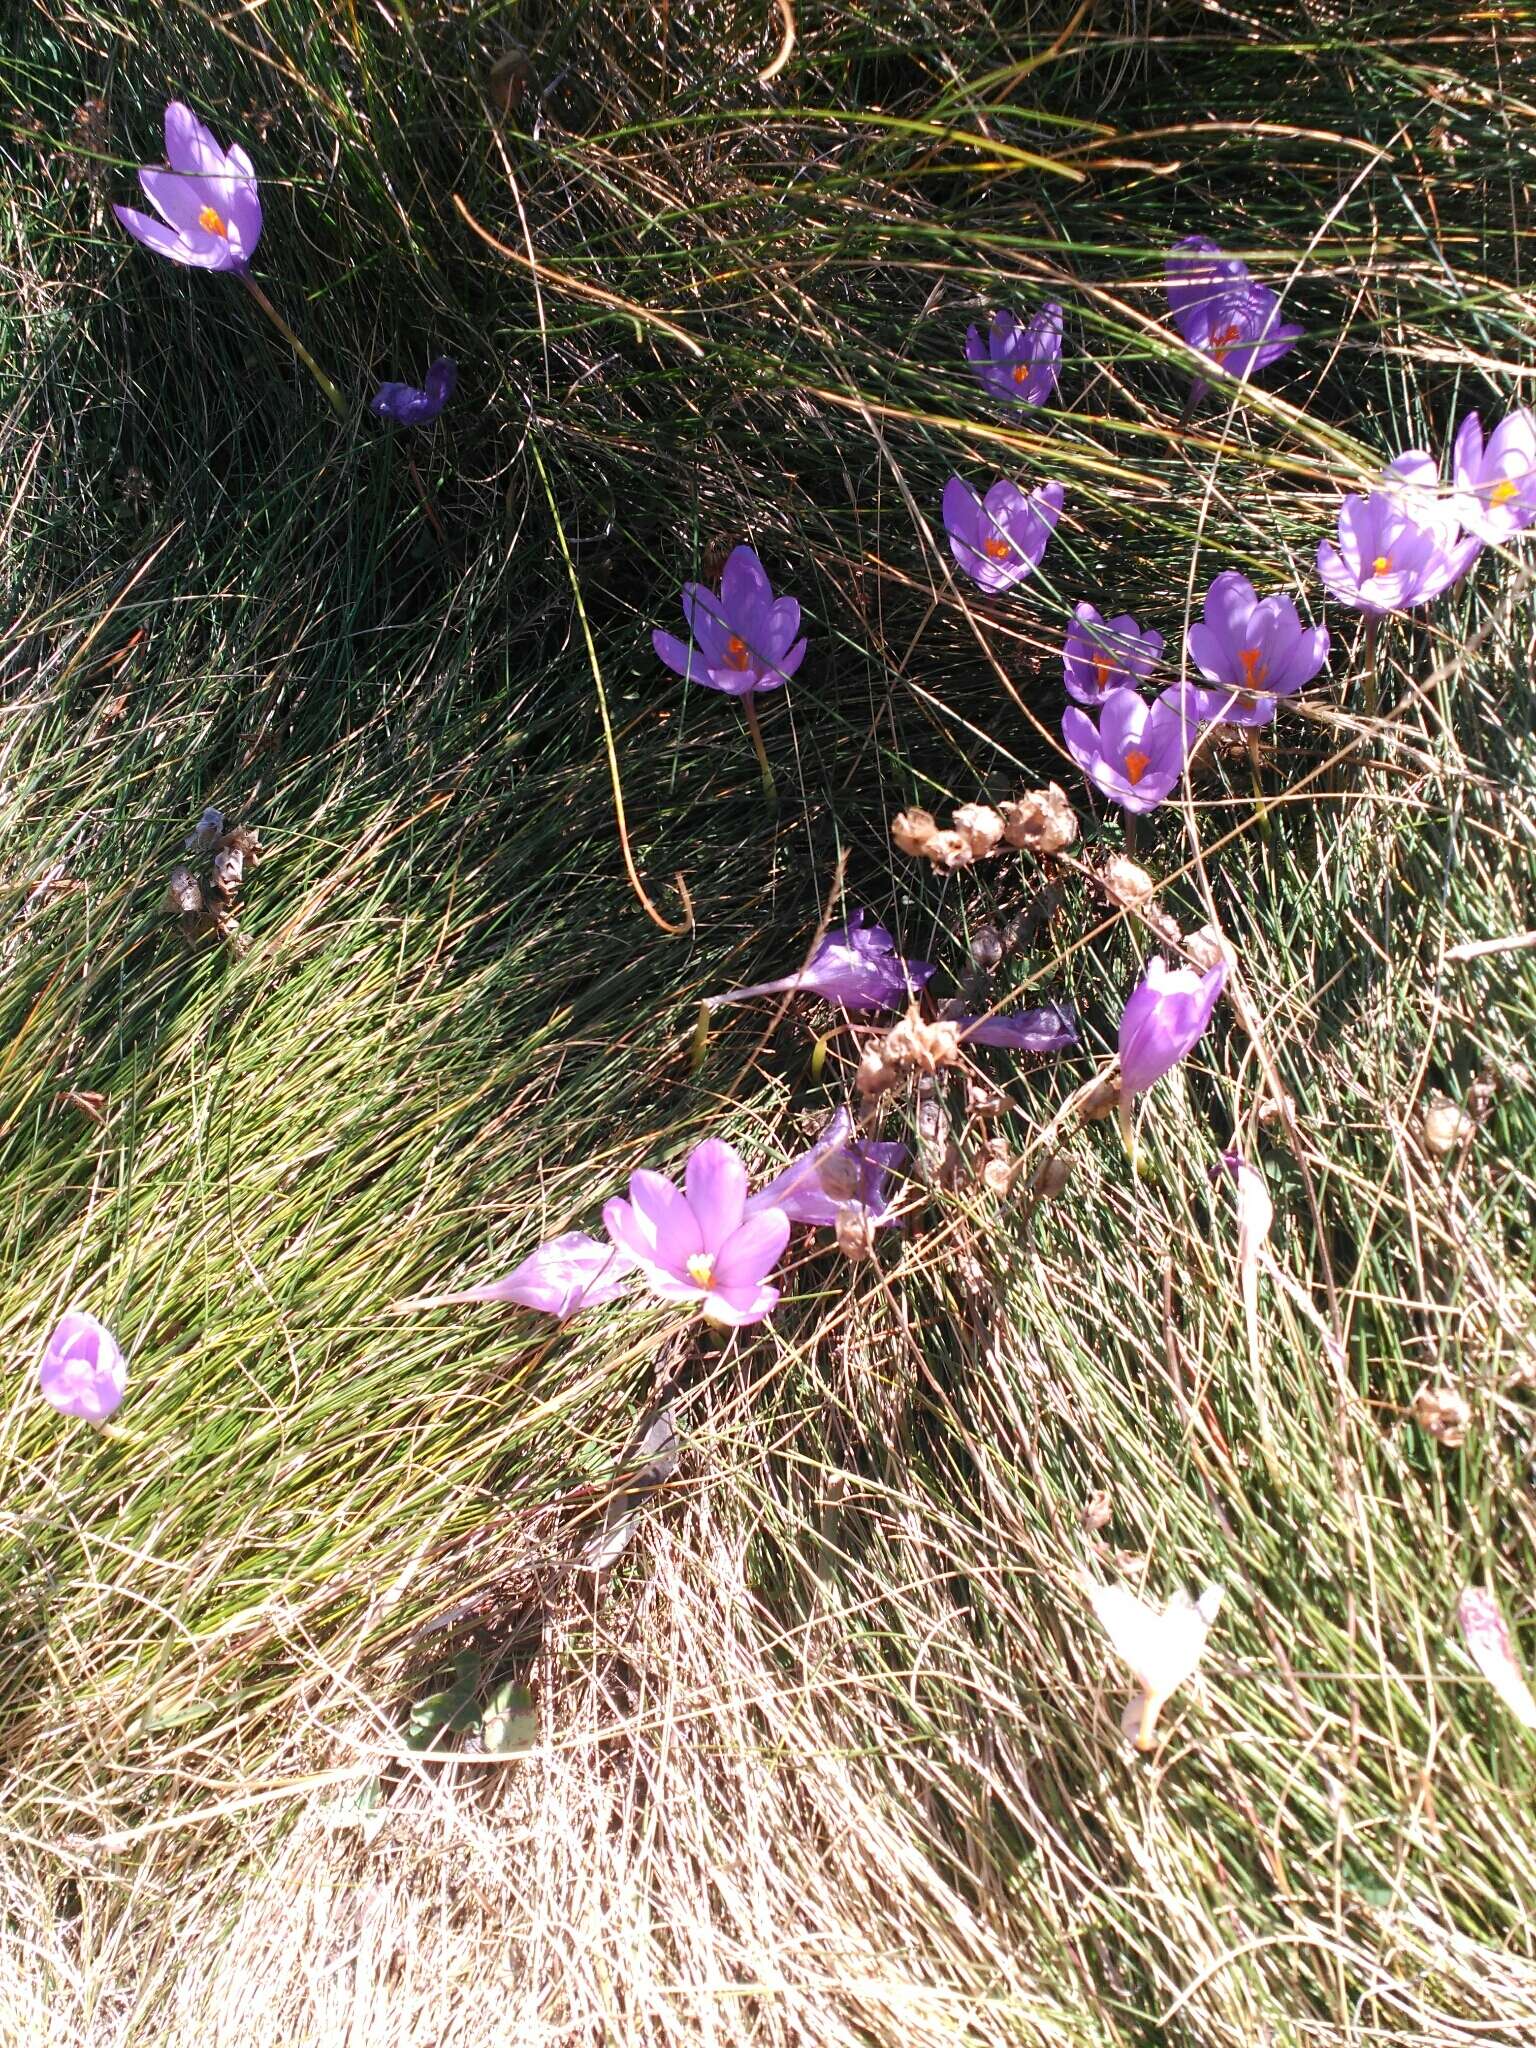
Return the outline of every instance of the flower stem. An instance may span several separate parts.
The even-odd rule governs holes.
[[[1134,811],[1126,810],[1124,814],[1124,840],[1125,852],[1128,857],[1134,858],[1137,850],[1138,828],[1138,816]]]
[[[1363,685],[1365,708],[1367,715],[1373,718],[1379,714],[1379,699],[1377,669],[1377,649],[1380,621],[1379,615],[1368,613],[1366,619],[1364,650]]]
[[[1117,1106],[1117,1120],[1133,1178],[1140,1174],[1140,1164],[1138,1146],[1134,1123],[1134,1100],[1122,1093]]]
[[[1256,730],[1250,726],[1246,731],[1246,739],[1251,769],[1257,821],[1262,835],[1266,841],[1272,836],[1269,815],[1264,799],[1260,768],[1260,748]]]
[[[691,1039],[688,1071],[690,1075],[697,1073],[704,1061],[709,1036],[711,1012],[710,1005],[702,1000],[699,1004],[695,1028]]]
[[[241,271],[241,281],[258,306],[278,331],[288,342],[300,360],[308,370],[339,417],[346,418],[348,408],[338,388],[323,371],[263,291],[247,272]]]
[[[770,808],[777,808],[776,783],[763,739],[753,693],[749,691],[742,695],[741,702],[760,769],[764,797]]]

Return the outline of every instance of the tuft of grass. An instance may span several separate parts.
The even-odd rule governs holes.
[[[980,2044],[1526,2043],[1536,2029],[1531,1749],[1454,1640],[1457,1591],[1490,1586],[1533,1662],[1532,953],[1449,954],[1529,927],[1533,840],[1529,585],[1516,559],[1485,558],[1463,591],[1382,637],[1379,717],[1366,716],[1357,628],[1336,615],[1329,684],[1266,735],[1261,819],[1246,758],[1218,759],[1142,838],[1166,911],[1231,938],[1246,1000],[1147,1105],[1136,1179],[1110,1125],[1057,1125],[1088,1059],[1025,1070],[988,1053],[1004,1148],[1031,1163],[1066,1132],[1067,1190],[1038,1207],[988,1194],[961,1092],[913,1095],[887,1118],[931,1164],[948,1124],[961,1165],[861,1267],[799,1239],[774,1323],[716,1345],[638,1301],[552,1330],[515,1311],[396,1306],[486,1277],[715,1129],[768,1174],[848,1091],[861,1039],[815,1013],[723,1012],[691,1071],[698,998],[800,961],[839,879],[957,986],[980,926],[1024,933],[980,994],[1071,996],[1100,1055],[1152,938],[1070,870],[1050,907],[1013,859],[938,879],[889,849],[889,815],[1068,781],[1090,861],[1121,841],[1065,772],[1056,654],[1070,605],[1087,595],[1180,637],[1218,569],[1303,588],[1338,495],[1394,453],[1529,396],[1527,27],[1516,9],[1258,3],[1244,10],[796,6],[794,55],[766,86],[783,10],[596,5],[204,8],[39,0],[0,83],[5,165],[0,708],[0,1323],[11,1371],[0,1439],[2,2038],[104,2042]],[[354,406],[343,424],[230,281],[172,270],[128,244],[112,219],[174,93],[254,153],[264,182],[261,282]],[[763,718],[782,803],[770,814],[733,708],[659,671],[648,633],[740,535],[805,604],[812,656]],[[1200,228],[1283,288],[1308,340],[1238,402],[1184,414],[1190,363],[1159,324],[1167,244]],[[1122,1681],[1078,1591],[1084,1567],[1166,1594],[1210,1577],[1229,1589],[1204,1667],[1145,1764],[1120,1743]],[[1068,511],[1040,575],[997,607],[955,582],[936,515],[946,475],[1060,477]],[[963,330],[994,303],[1067,306],[1061,408],[1003,419],[965,371]],[[188,945],[160,901],[184,834],[207,803],[262,834],[233,944]],[[108,1433],[59,1422],[29,1378],[52,1318],[75,1301],[115,1326],[131,1356],[131,1395]],[[681,1456],[607,1576],[579,1566],[638,1420],[667,1401]],[[505,1753],[455,1729],[413,1750],[409,1709],[450,1683],[457,1656],[479,1690],[526,1686],[538,1725]],[[1235,1140],[1265,1171],[1278,1219],[1250,1346],[1217,1150]],[[460,360],[460,395],[430,436],[379,432],[364,399],[442,352]],[[1418,1143],[1416,1113],[1434,1088],[1475,1109],[1476,1133],[1444,1161]],[[1425,1380],[1470,1402],[1466,1442],[1440,1447],[1411,1418]]]

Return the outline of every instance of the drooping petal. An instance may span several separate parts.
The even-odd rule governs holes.
[[[953,1019],[960,1026],[963,1041],[969,1044],[983,1044],[1031,1053],[1049,1053],[1068,1049],[1078,1043],[1079,1033],[1076,1012],[1070,1004],[1048,1004],[1014,1013],[977,1020],[960,1017]]]
[[[743,1221],[748,1185],[746,1169],[736,1149],[720,1139],[707,1139],[694,1148],[686,1165],[687,1200],[699,1227],[704,1252],[716,1253]]]
[[[624,1293],[635,1264],[633,1256],[612,1242],[605,1243],[582,1232],[570,1231],[544,1243],[503,1278],[443,1299],[466,1302],[510,1302],[567,1319],[587,1308],[611,1301]]]

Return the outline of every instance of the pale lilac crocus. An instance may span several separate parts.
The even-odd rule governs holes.
[[[808,645],[800,633],[801,607],[793,597],[776,598],[757,552],[744,544],[734,549],[726,562],[718,595],[691,581],[682,590],[682,609],[694,642],[690,646],[674,635],[657,628],[651,640],[658,657],[681,677],[738,697],[782,686],[800,667]]]
[[[846,1108],[839,1108],[810,1147],[746,1202],[748,1216],[769,1208],[781,1210],[793,1224],[835,1228],[849,1201],[857,1203],[873,1227],[895,1221],[888,1184],[890,1176],[905,1167],[909,1149],[901,1143],[856,1138],[852,1116]]]
[[[212,270],[245,272],[257,245],[262,227],[262,213],[253,165],[246,151],[237,145],[223,151],[210,131],[184,103],[169,102],[163,119],[168,168],[145,166],[139,172],[141,186],[160,219],[118,204],[112,210],[134,239],[175,263]]]
[[[1122,1098],[1128,1100],[1148,1089],[1186,1058],[1206,1030],[1226,980],[1227,964],[1220,960],[1203,975],[1188,967],[1171,968],[1156,954],[1149,959],[1144,976],[1127,1001],[1119,1028],[1119,1055]]]
[[[1112,689],[1135,687],[1147,680],[1163,651],[1164,638],[1156,631],[1142,631],[1133,615],[1123,614],[1106,621],[1092,604],[1085,601],[1077,605],[1063,644],[1063,680],[1068,695],[1081,704],[1098,707]]]
[[[608,1201],[602,1216],[611,1241],[635,1260],[641,1280],[663,1300],[698,1303],[708,1320],[731,1326],[753,1324],[771,1313],[780,1296],[767,1277],[785,1251],[791,1220],[781,1208],[769,1206],[747,1214],[747,1172],[737,1152],[726,1142],[709,1138],[695,1148],[687,1161],[684,1188],[645,1168],[631,1175],[628,1197]]]
[[[1272,721],[1279,698],[1292,696],[1321,671],[1328,658],[1329,636],[1326,626],[1304,627],[1292,598],[1277,593],[1260,601],[1250,580],[1229,570],[1214,578],[1205,596],[1202,621],[1192,624],[1186,637],[1189,660],[1213,688],[1190,690],[1184,700],[1198,717],[1254,728]]]
[[[370,410],[377,416],[404,425],[428,424],[438,417],[457,386],[457,365],[453,358],[439,357],[430,364],[422,387],[414,387],[399,381],[384,382],[370,402]]]
[[[1038,566],[1057,523],[1064,499],[1064,486],[1052,481],[1026,495],[1019,485],[1003,479],[993,483],[982,498],[972,486],[955,475],[945,485],[941,513],[956,563],[984,590],[996,593],[1015,586]]]
[[[1166,288],[1175,326],[1188,345],[1206,357],[1228,375],[1242,380],[1282,358],[1305,331],[1300,326],[1280,322],[1280,302],[1274,291],[1254,281],[1242,259],[1226,256],[1208,236],[1194,235],[1180,240],[1169,254]],[[1197,379],[1191,397],[1197,401],[1207,388],[1205,380]]]
[[[1077,1045],[1079,1038],[1078,1019],[1073,1006],[1064,1003],[1038,1006],[1009,1014],[978,1018],[960,1014],[949,1019],[959,1027],[963,1043],[988,1045],[1021,1052],[1043,1054],[1062,1051]]]
[[[1062,717],[1062,734],[1068,749],[1087,779],[1109,799],[1131,813],[1146,813],[1161,805],[1179,781],[1187,755],[1190,735],[1189,721],[1168,691],[1150,704],[1130,689],[1115,689],[1104,698],[1098,726],[1078,707],[1069,705]]]
[[[1524,407],[1506,416],[1485,440],[1477,412],[1469,413],[1458,428],[1452,449],[1453,493],[1451,504],[1462,526],[1488,543],[1500,545],[1536,522],[1536,413]]]
[[[859,1014],[899,1009],[924,988],[936,970],[934,964],[900,955],[891,932],[862,909],[852,912],[846,925],[828,930],[804,969],[784,977],[734,989],[709,1000],[709,1008],[762,996],[804,991]]]
[[[540,1245],[503,1278],[469,1289],[440,1296],[416,1298],[408,1306],[418,1308],[481,1302],[508,1302],[545,1313],[564,1321],[586,1309],[613,1301],[626,1291],[635,1261],[612,1242],[604,1242],[580,1231],[568,1231]]]
[[[1484,544],[1476,533],[1448,539],[1454,522],[1416,507],[1412,490],[1395,486],[1363,496],[1348,496],[1339,509],[1337,544],[1324,540],[1318,544],[1317,569],[1327,588],[1345,604],[1377,618],[1431,601],[1458,582]]]
[[[85,1311],[69,1310],[61,1318],[48,1339],[39,1367],[39,1384],[42,1395],[59,1413],[93,1422],[103,1422],[118,1408],[126,1392],[127,1362],[114,1336],[100,1321]]]
[[[966,356],[984,389],[1003,402],[1036,406],[1048,403],[1056,388],[1062,352],[1063,314],[1060,304],[1047,303],[1027,322],[1021,322],[1014,313],[1003,309],[992,313],[985,334],[974,324],[967,333]]]

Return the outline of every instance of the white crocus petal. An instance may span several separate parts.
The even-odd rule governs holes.
[[[1458,1618],[1467,1651],[1510,1712],[1528,1729],[1536,1730],[1536,1700],[1516,1661],[1509,1630],[1495,1599],[1482,1589],[1467,1587],[1458,1601]]]
[[[1082,1586],[1115,1650],[1137,1680],[1140,1689],[1129,1704],[1122,1724],[1140,1750],[1152,1748],[1157,1717],[1164,1703],[1194,1673],[1203,1655],[1206,1639],[1224,1594],[1220,1585],[1209,1585],[1195,1602],[1181,1590],[1160,1612],[1122,1585],[1104,1585],[1085,1576]]]

